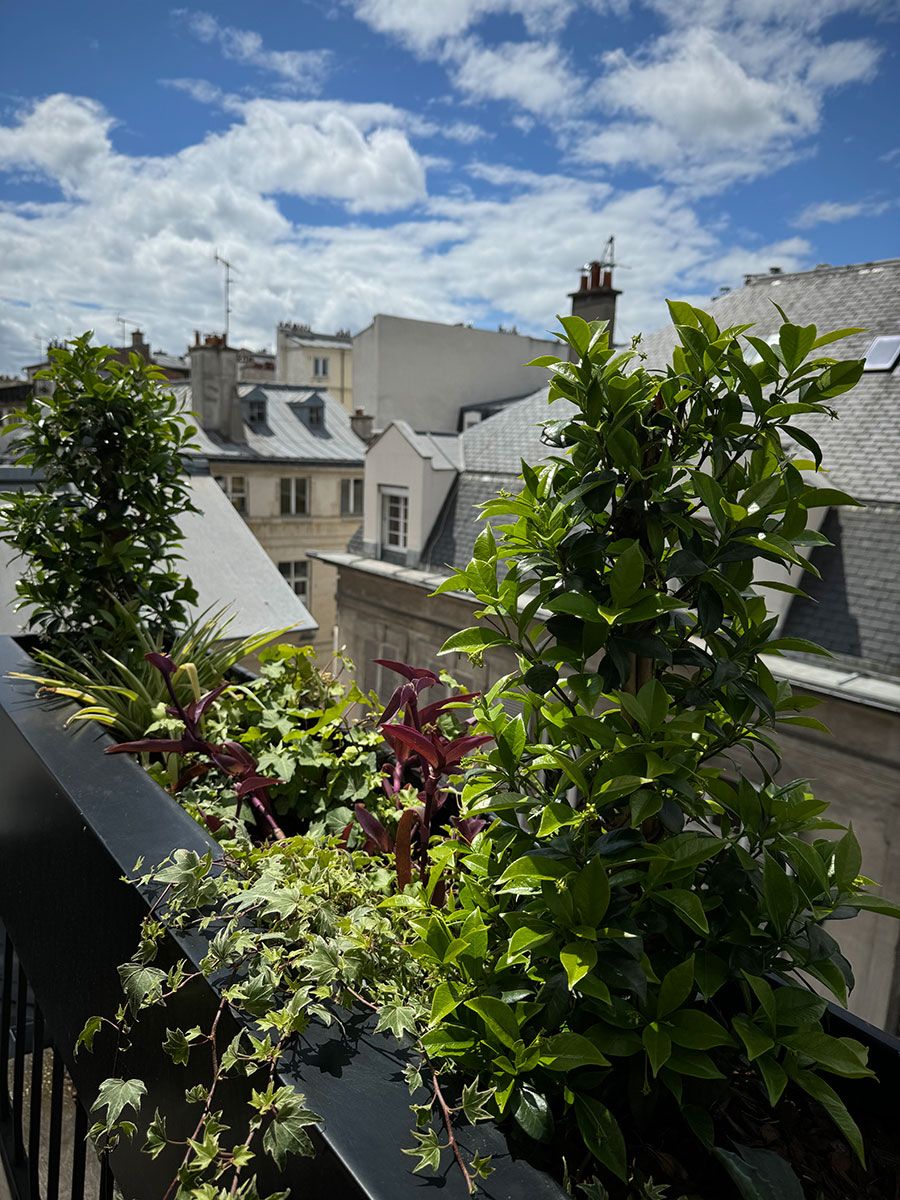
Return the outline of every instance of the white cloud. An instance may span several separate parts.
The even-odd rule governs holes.
[[[209,12],[175,9],[172,15],[182,21],[191,34],[206,44],[217,44],[226,58],[274,74],[285,88],[302,93],[316,94],[320,91],[330,64],[331,54],[325,50],[274,50],[265,46],[260,35],[256,32],[223,25]]]
[[[881,51],[868,41],[821,43],[815,35],[815,21],[805,28],[799,5],[775,8],[765,0],[736,8],[722,0],[701,2],[695,21],[680,28],[681,9],[664,1],[657,5],[676,27],[630,56],[620,49],[607,54],[593,96],[601,111],[617,118],[610,122],[597,121],[593,132],[584,121],[572,149],[580,160],[616,167],[632,165],[663,173],[663,177],[706,191],[771,172],[807,151],[810,137],[819,129],[824,95],[832,88],[869,79],[877,67]]]
[[[555,43],[534,41],[504,43],[489,47],[473,39],[465,39],[451,44],[447,51],[448,60],[452,61],[451,75],[457,87],[473,100],[509,101],[531,112],[548,115],[561,111],[571,104],[575,74],[561,49]]]
[[[422,55],[439,50],[444,42],[458,38],[491,14],[508,13],[521,17],[528,32],[546,37],[562,28],[576,7],[576,0],[348,0],[356,17],[377,31],[397,37],[406,45]]]
[[[0,370],[17,370],[35,357],[35,338],[73,335],[92,323],[99,338],[118,341],[117,311],[140,323],[154,345],[180,352],[194,330],[221,327],[221,276],[211,254],[216,245],[235,266],[233,335],[238,344],[271,344],[277,320],[307,320],[322,328],[363,327],[378,310],[438,320],[511,324],[538,332],[552,327],[555,312],[564,312],[581,263],[597,255],[609,232],[615,232],[620,258],[631,268],[621,276],[620,337],[664,323],[663,295],[711,293],[765,259],[793,269],[806,253],[799,238],[785,250],[725,248],[721,233],[700,220],[684,196],[662,186],[619,191],[608,183],[481,163],[467,177],[492,191],[478,198],[457,179],[449,194],[424,196],[420,162],[397,124],[398,112],[387,105],[380,124],[365,106],[332,106],[324,101],[250,100],[226,130],[167,157],[130,157],[109,146],[110,114],[75,96],[46,99],[0,133],[1,162],[10,170],[39,169],[51,179],[71,181],[67,200],[0,206],[0,247],[7,279],[20,281],[0,303]],[[283,192],[341,200],[357,214],[350,223],[302,224],[280,203]],[[386,211],[414,201],[415,211],[368,221],[364,210]],[[86,153],[85,166],[78,167],[64,132]]]
[[[96,173],[107,166],[111,153],[109,134],[114,122],[99,103],[87,98],[56,94],[17,114],[17,124],[10,126],[0,126],[0,168],[34,173],[58,183],[65,196],[76,196],[82,193]]]
[[[796,228],[810,228],[819,224],[832,224],[855,218],[880,216],[896,207],[900,201],[863,199],[858,201],[845,202],[825,201],[813,203],[805,207],[791,222]]]

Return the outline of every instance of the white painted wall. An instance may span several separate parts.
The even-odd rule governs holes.
[[[378,314],[372,324],[353,338],[354,404],[375,418],[375,430],[385,429],[391,420],[406,420],[417,431],[451,432],[456,430],[461,405],[527,394],[545,383],[544,371],[524,365],[539,355],[555,352],[558,343],[529,337]]]
[[[381,538],[381,491],[383,487],[405,488],[408,495],[408,557],[410,562],[417,561],[438,514],[456,477],[456,472],[450,468],[435,469],[430,458],[424,457],[413,443],[402,423],[392,423],[367,451],[365,460],[364,491],[364,541],[373,554],[378,552]]]

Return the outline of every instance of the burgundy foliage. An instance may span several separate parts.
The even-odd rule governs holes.
[[[117,744],[107,748],[106,753],[150,753],[186,755],[198,755],[203,761],[194,763],[183,771],[175,786],[176,792],[212,765],[232,779],[238,799],[238,813],[243,802],[248,803],[258,823],[267,835],[283,841],[285,835],[276,821],[268,790],[280,781],[259,775],[256,761],[244,747],[233,741],[213,744],[203,736],[201,725],[203,715],[229,685],[224,683],[187,705],[182,705],[171,682],[177,666],[166,654],[150,653],[144,657],[163,675],[172,703],[166,710],[169,715],[178,717],[185,728],[180,738],[147,738]]]
[[[410,782],[418,786],[419,804],[403,811],[394,840],[381,822],[360,803],[354,805],[357,817],[366,837],[366,845],[370,852],[394,853],[398,884],[401,888],[411,881],[414,856],[417,862],[420,879],[425,881],[428,871],[428,844],[433,835],[449,828],[454,835],[470,841],[486,822],[478,818],[459,819],[455,798],[440,784],[465,756],[490,740],[490,735],[465,734],[447,738],[437,722],[449,705],[473,701],[479,693],[468,693],[453,695],[419,708],[421,693],[441,682],[433,671],[389,660],[375,661],[400,675],[406,680],[395,689],[379,721],[382,732],[395,754],[394,767],[385,769],[384,788],[387,795],[395,797],[398,808],[404,807],[398,793]],[[403,721],[391,720],[402,714]]]

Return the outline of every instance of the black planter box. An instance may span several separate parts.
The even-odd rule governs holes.
[[[71,707],[36,701],[30,684],[8,678],[10,671],[35,671],[35,664],[12,638],[0,638],[0,922],[7,930],[42,1011],[48,1033],[63,1059],[84,1105],[89,1108],[104,1077],[126,1074],[146,1081],[145,1114],[158,1107],[177,1123],[185,1087],[195,1082],[160,1051],[164,1016],[153,1008],[141,1017],[126,1063],[114,1063],[111,1039],[98,1037],[93,1053],[72,1054],[78,1035],[89,1016],[114,1013],[122,998],[116,967],[132,956],[150,898],[121,880],[142,856],[146,870],[180,847],[203,853],[216,846],[198,825],[127,756],[103,756],[110,739],[93,723],[63,728]],[[281,1082],[294,1085],[323,1118],[313,1159],[291,1158],[277,1178],[267,1178],[260,1159],[261,1185],[291,1188],[294,1196],[315,1200],[404,1200],[438,1193],[449,1200],[461,1200],[468,1194],[456,1166],[448,1166],[438,1178],[411,1172],[415,1162],[401,1151],[412,1144],[408,1092],[402,1077],[404,1050],[389,1034],[373,1034],[369,1018],[350,1016],[343,1028],[311,1030],[301,1049],[280,1067]],[[561,1200],[563,1192],[551,1178],[510,1155],[503,1134],[488,1125],[459,1130],[461,1145],[493,1156],[495,1170],[481,1192],[492,1200]],[[171,1163],[152,1161],[139,1151],[140,1137],[112,1155],[113,1174],[126,1200],[159,1200],[172,1176]],[[219,1003],[215,991],[204,981],[175,999],[192,1010],[175,1014],[185,1024],[204,1024]],[[200,939],[173,938],[162,953],[198,962],[205,950]],[[242,1095],[224,1093],[225,1116],[239,1126]]]
[[[164,1020],[156,1009],[143,1015],[126,1068],[114,1062],[110,1042],[98,1037],[95,1052],[73,1056],[74,1043],[88,1016],[113,1012],[122,1000],[116,967],[132,956],[151,898],[121,880],[142,856],[147,869],[180,847],[203,853],[216,846],[200,827],[127,756],[104,757],[109,738],[91,723],[64,729],[70,706],[36,701],[30,684],[8,678],[9,671],[34,671],[36,666],[15,640],[0,637],[0,924],[7,928],[45,1018],[47,1028],[87,1108],[104,1078],[125,1073],[146,1080],[145,1110],[177,1115],[192,1079],[160,1052]],[[439,1177],[412,1174],[413,1161],[401,1151],[411,1144],[409,1098],[401,1073],[405,1060],[402,1046],[387,1034],[373,1034],[371,1018],[351,1014],[342,1029],[317,1027],[280,1070],[281,1082],[294,1085],[323,1118],[314,1159],[291,1159],[278,1178],[260,1178],[267,1187],[286,1187],[308,1200],[406,1200],[438,1193],[447,1200],[463,1200],[467,1193],[456,1167],[448,1166]],[[832,1004],[825,1021],[830,1033],[866,1042],[878,1081],[833,1080],[857,1118],[892,1110],[900,1093],[900,1041]],[[563,1200],[565,1194],[551,1178],[510,1155],[502,1133],[488,1125],[460,1130],[461,1145],[493,1156],[495,1171],[480,1192],[489,1200]],[[140,1139],[113,1155],[113,1172],[126,1200],[159,1200],[172,1176],[170,1165],[139,1153]],[[204,982],[176,999],[193,1011],[175,1014],[183,1025],[207,1022],[219,1002],[213,989]],[[168,954],[199,962],[205,944],[189,937],[169,940]],[[243,1096],[225,1094],[226,1117],[239,1123]]]

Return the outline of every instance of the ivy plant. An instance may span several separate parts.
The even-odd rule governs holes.
[[[862,879],[858,839],[824,817],[825,807],[804,783],[777,780],[779,729],[820,725],[766,663],[771,655],[819,652],[812,643],[779,635],[767,601],[773,588],[802,596],[797,577],[816,571],[806,556],[826,539],[808,527],[812,509],[854,502],[822,480],[820,449],[802,421],[834,415],[828,403],[857,383],[863,364],[830,358],[824,348],[850,331],[821,334],[784,320],[774,346],[684,303],[671,303],[679,343],[666,370],[647,370],[637,350],[614,352],[602,325],[564,317],[561,339],[573,359],[538,359],[552,370],[546,462],[522,467],[522,489],[487,503],[472,562],[437,589],[469,592],[479,603],[479,624],[449,637],[441,652],[463,652],[476,661],[498,646],[515,651],[519,670],[501,679],[476,707],[480,725],[497,743],[467,775],[463,815],[493,818],[469,852],[461,846],[453,906],[422,918],[420,951],[439,974],[425,1046],[431,1056],[490,1085],[490,1109],[567,1159],[572,1183],[619,1185],[664,1147],[675,1160],[693,1144],[750,1198],[762,1172],[781,1197],[801,1197],[800,1184],[782,1158],[758,1144],[759,1107],[801,1099],[833,1120],[861,1162],[865,1154],[860,1132],[830,1079],[870,1077],[863,1045],[825,1031],[825,1002],[810,983],[846,1002],[853,973],[825,921],[867,910],[900,915]]]
[[[180,514],[194,510],[181,461],[195,429],[186,422],[173,396],[161,388],[162,372],[133,353],[124,364],[117,361],[111,348],[92,345],[90,332],[50,351],[51,366],[37,376],[53,385],[50,395],[34,395],[11,422],[15,462],[34,471],[30,487],[7,494],[0,509],[0,534],[22,558],[23,572],[17,583],[19,606],[27,609],[29,625],[54,652],[68,647],[91,655],[101,649],[117,654],[125,638],[117,604],[146,623],[150,637],[162,635],[168,640],[186,623],[187,607],[197,601],[194,586],[179,572]]]

